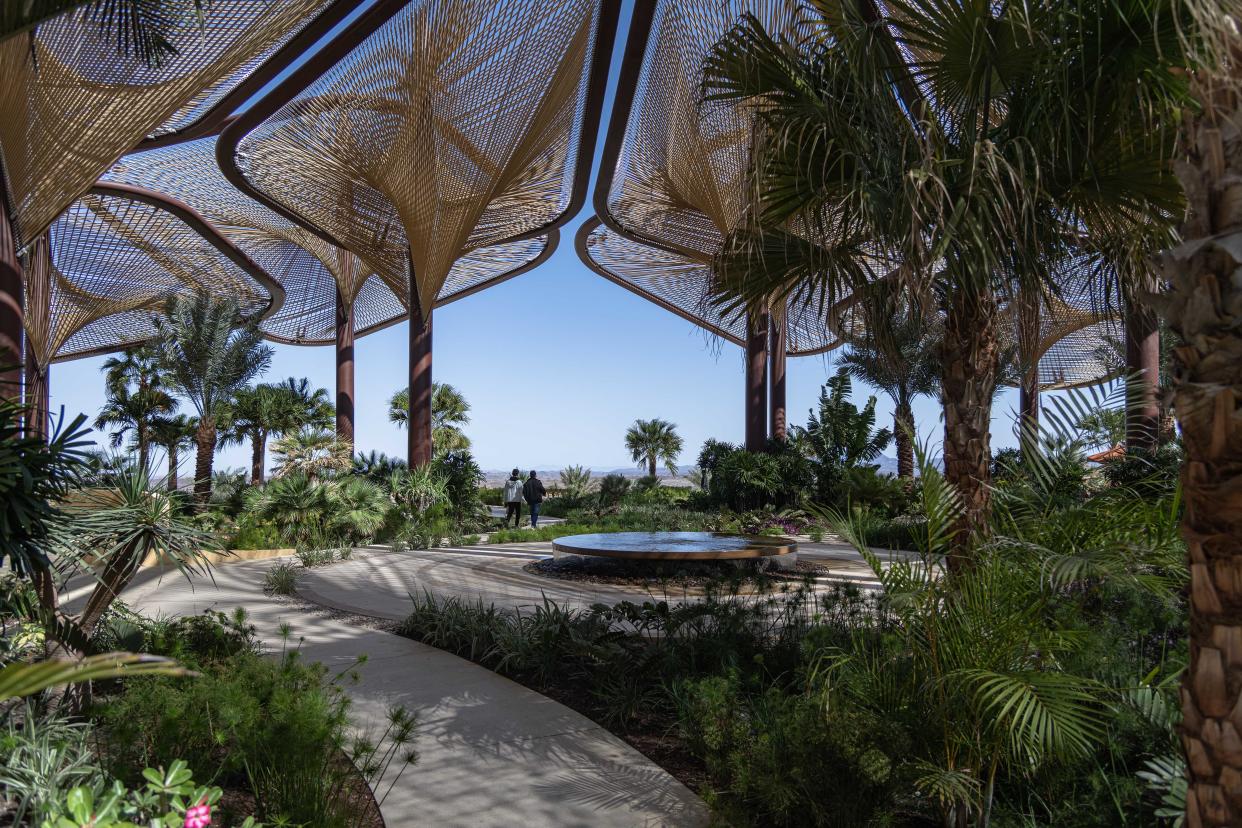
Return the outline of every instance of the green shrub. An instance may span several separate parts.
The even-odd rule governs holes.
[[[1149,498],[1160,498],[1172,494],[1178,483],[1184,453],[1178,444],[1171,442],[1161,445],[1152,451],[1135,450],[1118,459],[1105,462],[1102,467],[1103,476],[1111,486],[1129,488]]]
[[[281,562],[268,569],[264,576],[264,592],[280,595],[293,595],[296,591],[298,577],[301,567],[288,562]]]
[[[618,506],[631,487],[631,480],[620,474],[615,473],[604,476],[600,482],[597,499],[599,510],[608,510]]]
[[[272,549],[284,548],[286,543],[278,529],[269,523],[245,520],[238,525],[236,533],[228,540],[228,548],[241,550]]]
[[[5,812],[14,825],[38,825],[58,815],[60,804],[71,789],[82,785],[91,786],[103,780],[104,775],[90,746],[89,724],[72,722],[55,714],[41,714],[34,706],[29,705],[8,715],[4,730],[0,730],[0,802],[6,802]]]

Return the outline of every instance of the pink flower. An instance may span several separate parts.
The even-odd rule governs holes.
[[[201,802],[200,804],[187,809],[183,828],[208,828],[211,824],[211,809],[209,805]]]

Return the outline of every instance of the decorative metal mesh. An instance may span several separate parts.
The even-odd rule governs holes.
[[[580,255],[585,264],[597,273],[734,344],[744,347],[746,340],[746,324],[743,315],[725,315],[710,299],[711,272],[709,266],[693,258],[630,240],[592,220],[580,230]],[[789,304],[786,310],[787,330],[787,353],[791,356],[819,354],[837,347],[841,342],[828,328],[826,321],[832,314],[816,303]]]
[[[559,219],[572,199],[578,154],[604,0],[411,0],[316,80],[240,139],[234,158],[241,175],[256,192],[349,249],[364,251],[380,277],[395,293],[413,267],[420,309],[433,306],[455,263],[467,252],[537,231]]]
[[[213,241],[172,213],[148,203],[119,196],[90,193],[70,205],[48,230],[45,256],[42,237],[31,246],[26,255],[26,332],[31,353],[42,367],[52,361],[112,350],[145,340],[153,334],[152,315],[174,294],[205,291],[237,298],[245,315],[258,316],[268,308],[273,299],[264,285],[221,251],[222,241]]]
[[[216,0],[203,4],[201,16],[189,15],[168,34],[180,52],[151,67],[137,57],[118,54],[116,40],[89,18],[90,9],[82,8],[40,24],[36,37],[12,37],[0,43],[0,151],[18,245],[23,246],[45,229],[121,155],[154,130],[168,130],[187,123],[248,74],[260,60],[296,32],[327,4],[328,0]]]
[[[274,340],[300,344],[327,344],[335,341],[335,308],[338,285],[344,299],[354,301],[356,337],[397,322],[407,315],[408,280],[402,279],[393,284],[381,278],[364,260],[338,248],[237,190],[220,172],[215,155],[215,136],[126,155],[104,175],[104,180],[139,186],[167,193],[192,206],[282,285],[287,296],[283,307],[260,324],[265,334]],[[479,249],[456,261],[436,301],[441,305],[490,283],[501,281],[527,266],[542,255],[549,241],[547,236]]]

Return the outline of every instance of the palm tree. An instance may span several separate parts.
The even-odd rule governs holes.
[[[1091,0],[1075,4],[933,3],[923,0],[892,0],[881,11],[873,3],[825,2],[803,31],[831,31],[796,43],[770,35],[755,17],[747,17],[715,46],[705,63],[704,100],[756,106],[758,129],[753,156],[756,200],[754,221],[733,236],[717,264],[718,290],[726,303],[755,307],[812,290],[832,299],[879,277],[893,280],[919,305],[936,307],[945,324],[940,356],[946,477],[963,498],[952,569],[959,568],[976,538],[986,534],[990,495],[990,420],[998,364],[1000,306],[1003,299],[1052,293],[1051,272],[1070,242],[1108,251],[1122,278],[1137,279],[1156,239],[1166,238],[1181,202],[1165,163],[1172,132],[1159,119],[1181,92],[1170,65],[1185,65],[1174,12],[1144,23],[1147,4]],[[1109,241],[1143,239],[1141,246]]]
[[[338,439],[333,430],[305,428],[285,435],[274,444],[273,451],[276,458],[275,477],[282,478],[295,474],[303,475],[312,480],[350,470],[353,464],[352,447],[349,443]]]
[[[865,333],[850,340],[850,348],[838,361],[838,366],[850,376],[866,383],[888,395],[894,403],[894,423],[893,434],[896,445],[899,478],[910,479],[914,474],[914,444],[915,426],[912,404],[915,397],[936,394],[939,384],[939,366],[934,354],[938,347],[939,331],[908,310],[891,319],[886,335],[877,334],[873,326],[868,326]]]
[[[168,460],[168,475],[166,483],[168,491],[177,491],[179,487],[178,475],[181,451],[192,446],[197,427],[197,419],[182,414],[172,416],[158,418],[151,426],[150,437],[152,443],[165,449]]]
[[[33,32],[43,22],[82,6],[88,6],[87,18],[98,26],[101,33],[116,43],[118,56],[138,58],[149,67],[158,67],[167,59],[180,53],[170,39],[176,27],[185,19],[201,19],[205,7],[211,0],[25,0],[0,4],[0,40],[26,32]]]
[[[432,395],[432,434],[433,450],[438,454],[454,451],[468,450],[471,444],[460,427],[469,423],[470,405],[462,394],[450,384],[434,383]],[[409,407],[409,387],[395,393],[389,400],[389,419],[403,429],[407,426]]]
[[[251,483],[257,485],[264,481],[264,461],[268,437],[287,435],[304,428],[321,429],[330,426],[335,414],[325,389],[312,389],[308,378],[290,378],[276,384],[261,384],[253,388],[241,388],[233,397],[228,408],[228,427],[223,433],[221,442],[240,444],[248,440],[252,446]]]
[[[675,432],[676,426],[669,422],[657,418],[650,420],[636,420],[626,433],[625,444],[635,462],[641,467],[645,464],[650,478],[656,477],[658,462],[663,461],[670,474],[677,475],[676,461],[683,448],[683,439]]]
[[[1187,759],[1189,786],[1186,797],[1186,826],[1221,826],[1242,824],[1242,790],[1233,780],[1242,778],[1242,755],[1235,748],[1239,734],[1233,711],[1242,706],[1242,665],[1236,657],[1242,592],[1242,522],[1238,494],[1242,489],[1242,421],[1237,402],[1242,399],[1242,331],[1238,324],[1242,285],[1237,276],[1242,260],[1236,241],[1242,234],[1242,215],[1236,207],[1242,194],[1242,153],[1238,127],[1242,122],[1242,37],[1238,35],[1236,7],[1208,0],[1195,7],[1204,54],[1219,60],[1194,77],[1191,89],[1197,104],[1184,112],[1183,159],[1177,171],[1188,198],[1188,215],[1180,230],[1185,243],[1163,255],[1161,265],[1168,292],[1154,302],[1181,343],[1174,351],[1173,405],[1181,430],[1186,457],[1182,475],[1183,529],[1190,560],[1190,664],[1183,674],[1181,736]]]
[[[198,416],[194,493],[200,505],[209,501],[218,420],[225,412],[228,401],[254,378],[266,370],[272,358],[272,348],[263,343],[257,326],[243,319],[236,300],[216,299],[200,294],[193,297],[178,296],[170,300],[163,316],[154,316],[161,365],[168,382],[190,401]]]
[[[93,423],[97,429],[112,429],[111,445],[118,449],[127,437],[131,437],[137,449],[139,468],[147,469],[152,429],[157,421],[177,409],[177,403],[163,387],[155,354],[150,348],[127,349],[121,356],[111,357],[104,362],[106,403]]]

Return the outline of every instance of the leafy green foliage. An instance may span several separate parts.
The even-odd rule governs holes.
[[[821,390],[817,411],[811,411],[807,426],[793,429],[793,444],[814,462],[816,494],[821,503],[837,504],[845,471],[873,461],[892,440],[892,432],[888,429],[874,430],[876,397],[870,397],[861,411],[849,400],[852,390],[851,379],[844,368],[827,381]]]
[[[649,420],[636,420],[627,431],[625,438],[625,447],[631,454],[632,460],[647,468],[649,477],[655,477],[658,465],[663,463],[671,475],[677,475],[676,461],[683,448],[683,440],[676,432],[676,426],[672,423],[656,418]]]
[[[465,435],[461,427],[470,423],[470,406],[464,395],[451,385],[442,383],[433,383],[431,406],[433,453],[467,451],[470,447],[470,441]],[[395,393],[389,400],[389,420],[404,428],[408,424],[410,400],[408,387]]]

